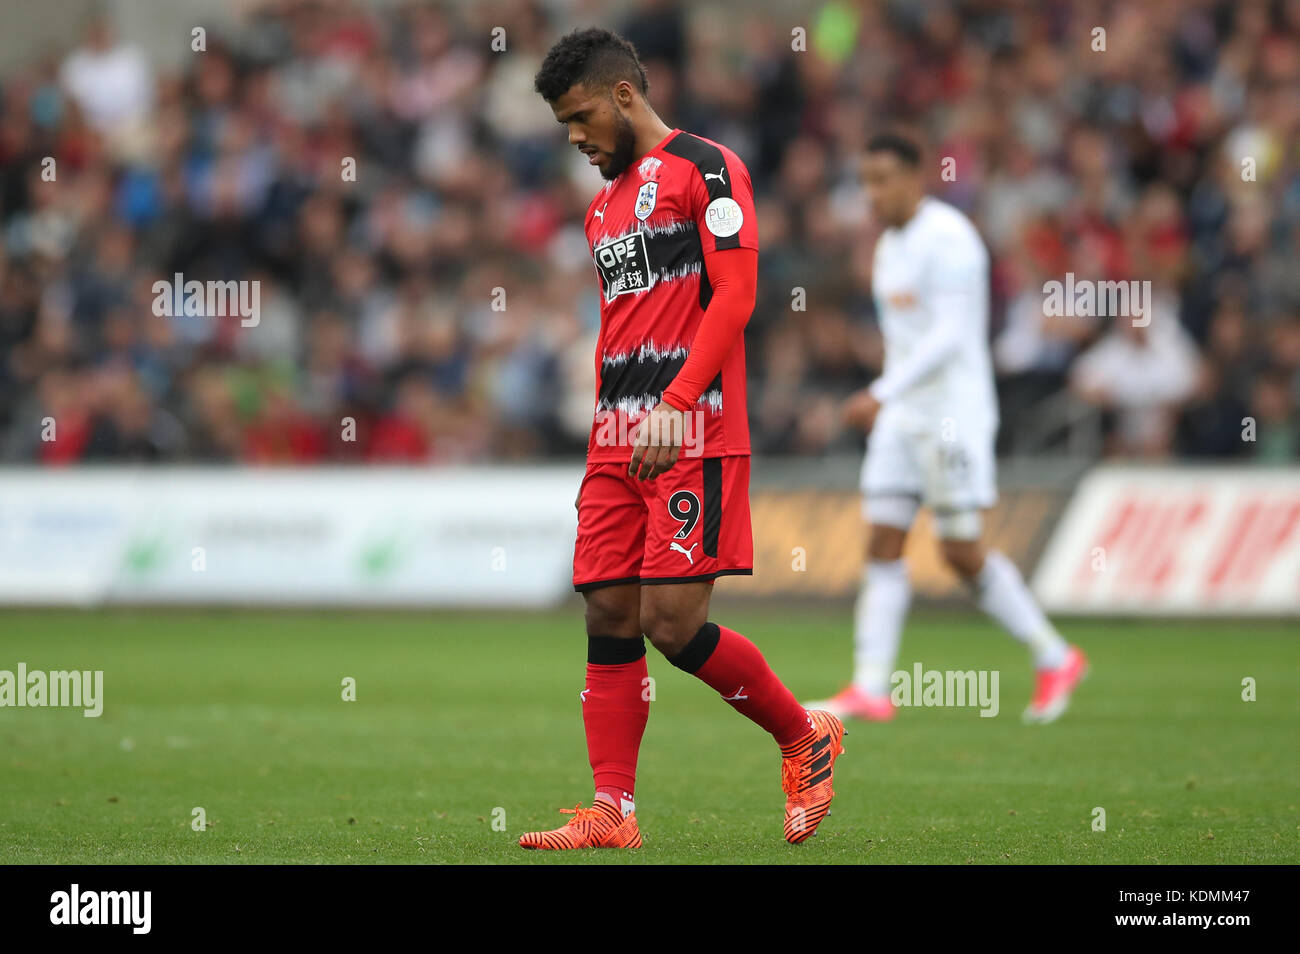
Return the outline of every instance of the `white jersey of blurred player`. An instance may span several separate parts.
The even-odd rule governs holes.
[[[866,167],[873,205],[886,225],[874,251],[873,290],[885,354],[883,374],[849,403],[871,429],[861,475],[864,516],[871,525],[867,564],[855,610],[855,670],[852,684],[830,700],[810,704],[839,714],[881,721],[892,718],[891,680],[912,591],[901,549],[921,505],[928,507],[947,562],[968,586],[979,606],[1030,650],[1039,679],[1025,718],[1043,723],[1059,717],[1087,666],[1081,652],[1065,642],[1039,609],[1015,565],[1001,553],[983,549],[981,512],[996,503],[995,454],[998,413],[988,344],[989,256],[975,226],[958,209],[923,193],[915,149],[891,136],[870,145]]]
[[[978,539],[980,511],[996,503],[993,445],[999,421],[988,346],[988,254],[973,224],[954,207],[926,195],[905,227],[886,229],[875,246],[873,288],[885,352],[884,374],[868,389],[882,405],[870,435],[861,478],[865,510],[875,522],[908,530],[921,502],[932,509],[941,538]]]

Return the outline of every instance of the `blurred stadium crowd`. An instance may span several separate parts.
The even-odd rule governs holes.
[[[862,446],[838,421],[837,402],[878,373],[881,356],[869,286],[875,227],[856,180],[856,159],[871,132],[902,122],[928,143],[936,194],[971,213],[993,252],[993,345],[1003,403],[1003,450],[1042,452],[1061,445],[1065,423],[1096,422],[1095,454],[1296,459],[1300,431],[1300,1],[1139,3],[882,0],[806,6],[633,2],[613,22],[591,3],[371,4],[339,1],[256,3],[176,72],[162,69],[104,20],[88,24],[83,36],[0,77],[0,460],[54,464],[90,460],[461,462],[581,454],[591,419],[598,294],[580,220],[601,179],[570,146],[531,82],[549,43],[573,26],[597,23],[623,31],[646,59],[655,107],[669,124],[727,143],[748,161],[757,193],[762,248],[760,301],[746,333],[754,451],[818,455]],[[1044,281],[1076,278],[1152,281],[1156,299],[1152,323],[1044,316]],[[187,279],[260,281],[260,318],[254,327],[228,315],[155,316],[153,282]],[[806,49],[792,50],[792,27],[806,28]],[[506,51],[492,50],[492,28],[504,26]],[[941,158],[955,159],[951,182],[939,178]],[[792,310],[794,288],[806,290],[806,310]],[[355,159],[356,181],[344,181],[344,157]]]

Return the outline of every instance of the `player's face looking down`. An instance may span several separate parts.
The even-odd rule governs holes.
[[[611,91],[590,92],[582,84],[576,84],[551,105],[557,122],[567,126],[569,142],[576,147],[597,166],[603,178],[610,180],[617,178],[635,159],[636,134],[628,113],[634,101],[634,94],[630,83],[621,80]]]
[[[887,151],[867,152],[862,161],[861,172],[874,215],[887,227],[898,227],[903,225],[911,218],[924,191],[920,171],[909,166],[893,153]]]

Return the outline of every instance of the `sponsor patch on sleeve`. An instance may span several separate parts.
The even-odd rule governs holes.
[[[717,237],[724,238],[734,235],[740,231],[743,223],[743,212],[741,206],[733,199],[729,197],[720,197],[710,202],[705,211],[705,224],[709,231]]]

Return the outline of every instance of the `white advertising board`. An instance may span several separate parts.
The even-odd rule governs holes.
[[[1048,612],[1149,614],[1300,615],[1300,471],[1291,469],[1102,467],[1092,472],[1081,482],[1057,526],[1033,576],[1033,589]]]
[[[493,469],[132,470],[11,471],[0,474],[0,602],[30,604],[174,603],[551,606],[570,593],[576,515],[572,503],[582,472],[576,467]]]

